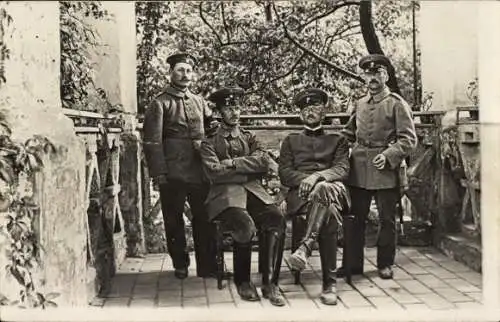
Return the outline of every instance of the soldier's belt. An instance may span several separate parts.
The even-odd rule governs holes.
[[[387,148],[389,145],[385,143],[376,142],[372,142],[365,140],[361,139],[357,139],[356,143],[357,142],[360,145],[371,148]]]

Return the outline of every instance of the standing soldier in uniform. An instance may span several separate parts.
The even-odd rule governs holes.
[[[167,249],[172,259],[176,277],[182,279],[187,277],[189,264],[189,254],[187,250],[183,216],[185,203],[187,197],[192,213],[192,223],[197,272],[197,276],[204,277],[215,276],[215,240],[211,230],[204,204],[208,189],[208,185],[203,178],[201,162],[199,151],[204,134],[204,126],[211,117],[211,112],[202,98],[190,92],[188,88],[192,81],[196,60],[192,55],[185,53],[177,53],[167,58],[167,62],[171,67],[170,84],[151,104],[145,113],[144,126],[144,150],[150,175],[159,188],[167,242]]]
[[[390,64],[389,59],[382,55],[374,54],[363,57],[359,62],[359,66],[363,71],[363,77],[370,93],[357,101],[350,118],[342,132],[352,144],[350,175],[347,182],[350,188],[351,197],[353,201],[351,212],[354,217],[354,228],[352,235],[357,237],[352,248],[344,251],[351,251],[353,260],[351,264],[353,274],[363,274],[365,223],[368,214],[372,198],[375,197],[380,220],[380,228],[377,243],[377,265],[379,276],[383,279],[391,279],[393,275],[392,267],[395,257],[397,236],[396,231],[396,208],[400,198],[398,173],[401,163],[418,144],[410,107],[402,97],[390,91],[386,84],[389,79],[387,68]],[[338,276],[344,276],[343,267],[338,270]]]
[[[337,305],[336,280],[336,264],[338,220],[341,220],[341,214],[351,206],[347,189],[342,182],[347,178],[349,169],[349,161],[348,157],[349,149],[347,140],[338,133],[326,134],[322,126],[328,99],[327,93],[319,89],[308,89],[299,93],[294,99],[294,104],[301,109],[301,119],[304,125],[304,131],[288,135],[284,140],[281,147],[279,162],[279,174],[282,184],[290,188],[287,198],[287,213],[291,216],[306,216],[307,227],[300,246],[287,260],[292,270],[298,271],[303,270],[312,251],[313,244],[318,241],[321,264],[323,286],[320,299],[324,305]]]
[[[279,306],[285,305],[285,301],[278,287],[278,281],[281,264],[281,256],[283,249],[285,222],[284,216],[275,204],[273,197],[269,195],[258,179],[266,173],[273,163],[269,156],[262,148],[254,134],[241,128],[239,124],[240,109],[239,100],[244,91],[239,88],[224,88],[213,93],[208,99],[215,103],[222,116],[221,126],[202,142],[201,151],[204,168],[211,183],[210,190],[206,201],[210,220],[216,218],[220,221],[223,230],[231,232],[234,242],[233,248],[234,254],[234,281],[240,296],[244,300],[255,301],[260,299],[250,277],[251,265],[251,241],[257,230],[262,232],[259,236],[265,235],[265,249],[259,249],[265,253],[262,275],[262,293],[264,298],[269,298],[272,305]]]

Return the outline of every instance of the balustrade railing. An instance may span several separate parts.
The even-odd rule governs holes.
[[[118,264],[124,259],[126,247],[123,216],[120,208],[119,195],[121,189],[119,176],[120,170],[120,150],[121,146],[120,137],[122,132],[121,119],[114,117],[104,116],[98,113],[64,109],[64,114],[73,120],[76,134],[84,141],[86,148],[86,195],[86,202],[87,216],[85,220],[87,228],[88,264],[95,267],[97,274],[97,285],[102,292],[106,290]]]

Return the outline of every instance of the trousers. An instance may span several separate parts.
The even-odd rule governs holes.
[[[190,264],[186,241],[184,219],[183,221],[184,206],[187,198],[192,214],[192,225],[197,272],[197,276],[205,276],[216,271],[216,263],[215,258],[216,246],[214,229],[209,221],[204,202],[208,193],[208,185],[204,184],[192,184],[177,180],[170,180],[166,183],[160,185],[160,197],[164,221],[167,244],[167,249],[172,259],[174,268],[187,268]]]
[[[351,269],[363,271],[366,221],[370,208],[372,198],[375,197],[375,201],[378,209],[380,226],[377,242],[377,268],[382,268],[393,265],[395,256],[397,236],[396,231],[396,206],[400,197],[399,188],[375,190],[369,190],[351,186],[350,190],[352,201],[351,213],[354,217],[353,230],[352,234],[354,237],[352,248],[344,251],[351,251],[353,260]]]

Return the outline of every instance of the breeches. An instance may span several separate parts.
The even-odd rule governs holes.
[[[250,242],[257,231],[272,231],[280,234],[284,231],[285,225],[285,219],[278,207],[272,204],[268,205],[264,203],[248,191],[247,196],[247,209],[232,207],[225,210],[216,217],[216,219],[221,221],[222,230],[231,232],[233,239],[237,242],[242,244]]]

